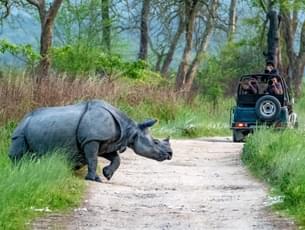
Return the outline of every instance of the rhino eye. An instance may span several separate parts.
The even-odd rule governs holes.
[[[155,139],[153,140],[154,144],[159,144],[160,142],[161,141]]]

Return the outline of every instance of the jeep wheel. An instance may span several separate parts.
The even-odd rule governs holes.
[[[233,142],[242,142],[243,141],[245,137],[242,132],[243,131],[233,130]]]
[[[276,97],[270,95],[266,95],[262,97],[256,102],[256,103],[255,107],[257,116],[262,120],[265,121],[272,121],[278,117],[280,113],[280,111],[281,105],[279,101]]]

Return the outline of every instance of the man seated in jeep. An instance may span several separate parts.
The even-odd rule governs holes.
[[[246,81],[242,84],[242,88],[243,94],[247,95],[252,94],[258,94],[259,92],[258,83],[256,78],[252,77],[250,79]]]
[[[276,76],[272,77],[268,82],[268,86],[266,90],[267,93],[271,95],[282,95],[283,93],[283,89],[281,84],[278,80]]]

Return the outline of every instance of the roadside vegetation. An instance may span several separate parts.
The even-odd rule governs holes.
[[[83,180],[74,176],[70,166],[61,153],[51,154],[39,160],[24,159],[22,163],[17,167],[13,167],[7,156],[11,133],[16,125],[9,123],[0,129],[0,189],[1,193],[0,200],[0,229],[30,229],[30,220],[43,214],[50,212],[57,212],[60,210],[68,210],[68,208],[75,207],[80,204],[83,192],[85,188]]]
[[[276,202],[273,206],[274,208],[294,217],[301,226],[305,226],[305,218],[304,214],[305,210],[305,171],[304,167],[305,163],[305,146],[304,113],[304,97],[302,97],[295,106],[299,116],[299,129],[288,129],[283,131],[279,131],[268,129],[257,130],[254,134],[248,137],[243,149],[242,160],[253,173],[268,184],[271,185],[271,195]]]

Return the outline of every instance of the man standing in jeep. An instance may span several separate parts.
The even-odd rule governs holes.
[[[265,71],[266,74],[274,74],[279,75],[279,71],[275,68],[274,63],[271,61],[267,61]]]

